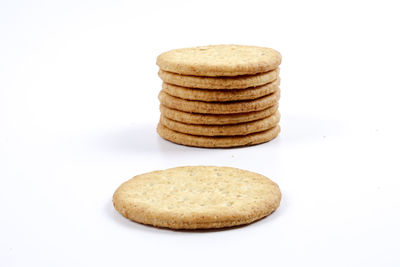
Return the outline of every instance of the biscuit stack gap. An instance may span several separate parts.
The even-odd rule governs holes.
[[[161,116],[157,130],[160,136],[170,141],[180,144],[201,147],[233,147],[251,145],[267,142],[276,137],[280,133],[278,104],[280,96],[279,66],[281,62],[281,57],[280,53],[270,48],[236,45],[217,45],[173,50],[161,54],[157,59],[157,64],[160,68],[159,77],[163,80],[162,89],[159,95]]]

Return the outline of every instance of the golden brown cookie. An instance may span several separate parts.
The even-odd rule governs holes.
[[[184,145],[197,147],[220,148],[248,146],[267,142],[273,139],[279,134],[280,130],[280,126],[278,125],[272,128],[265,131],[260,132],[247,135],[239,136],[216,137],[204,136],[191,135],[178,132],[172,130],[166,127],[159,123],[157,129],[158,134],[165,139],[175,143]]]
[[[228,101],[249,100],[259,98],[270,94],[278,90],[280,82],[279,79],[272,82],[261,86],[244,89],[230,90],[209,90],[190,88],[178,86],[166,83],[163,83],[162,88],[164,91],[170,95],[184,99],[191,100],[196,100],[208,102],[219,101],[221,102]]]
[[[113,203],[116,210],[124,216],[134,221],[158,227],[165,227],[175,229],[200,229],[228,227],[250,223],[269,215],[279,207],[281,195],[278,185],[263,175],[248,171],[229,167],[201,166],[187,166],[152,172],[138,175],[124,183],[116,190],[113,196]]]
[[[167,106],[160,105],[161,114],[170,119],[181,122],[190,124],[211,125],[221,125],[234,124],[253,121],[267,117],[275,113],[278,109],[278,103],[266,109],[258,111],[245,113],[229,114],[210,114],[190,113],[168,108]]]
[[[242,113],[262,110],[272,106],[278,103],[280,96],[280,91],[278,90],[271,94],[257,99],[244,101],[220,102],[207,102],[191,100],[187,100],[175,97],[168,94],[161,90],[159,94],[159,99],[162,105],[175,109],[188,112],[210,114],[229,114]]]
[[[173,50],[163,53],[157,57],[157,65],[163,70],[186,75],[205,76],[234,76],[261,73],[277,68],[281,62],[281,56],[279,52],[273,49],[263,47],[239,45],[212,45],[206,46],[178,49]]]
[[[245,135],[258,132],[264,131],[269,129],[275,126],[279,123],[280,117],[280,113],[276,111],[276,113],[268,117],[259,120],[237,124],[225,125],[205,125],[187,124],[172,120],[166,117],[161,115],[160,123],[172,130],[179,132],[193,135],[208,136],[228,136]]]
[[[267,72],[253,75],[248,75],[229,77],[212,77],[198,76],[182,75],[170,72],[159,70],[158,75],[163,81],[167,83],[190,88],[211,89],[217,89],[221,90],[226,89],[241,89],[259,86],[266,84],[275,80],[279,77],[279,69],[278,69]]]

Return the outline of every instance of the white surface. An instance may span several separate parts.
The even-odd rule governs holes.
[[[0,9],[0,266],[254,266],[399,266],[400,215],[399,128],[399,81],[400,43],[398,31],[400,20],[396,1],[335,1],[327,5],[325,1],[247,1],[243,2],[181,1],[149,1],[145,3],[106,1],[39,1],[35,2],[1,1]],[[283,55],[281,91],[282,134],[275,140],[266,144],[245,148],[216,150],[191,148],[172,144],[158,137],[155,130],[158,118],[158,93],[161,83],[157,76],[156,55],[172,48],[219,43],[252,44],[277,48]],[[273,215],[249,226],[225,231],[177,232],[148,227],[126,220],[113,209],[111,199],[113,192],[123,181],[143,172],[183,165],[202,164],[232,166],[259,172],[279,183],[283,193],[281,207]]]

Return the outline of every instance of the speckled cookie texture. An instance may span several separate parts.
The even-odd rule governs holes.
[[[277,111],[280,97],[280,69],[281,57],[280,53],[273,49],[264,47],[240,45],[211,45],[207,46],[177,49],[163,53],[157,57],[157,64],[160,68],[158,74],[163,82],[159,96],[161,116],[157,130],[160,136],[175,143],[191,146],[215,148],[220,147],[236,147],[264,143],[273,139],[279,134],[280,113]]]
[[[116,210],[124,216],[134,221],[144,224],[175,229],[196,229],[219,228],[248,224],[269,215],[278,208],[281,200],[281,193],[278,185],[263,175],[248,171],[229,167],[199,166],[187,166],[152,172],[136,176],[121,185],[115,192],[113,196],[113,203]]]
[[[254,87],[266,84],[273,81],[277,79],[279,75],[279,69],[271,70],[271,71],[254,75],[247,75],[228,77],[214,77],[198,76],[182,75],[161,70],[160,70],[158,74],[161,79],[167,83],[185,87],[193,88],[210,89],[217,89],[221,90],[228,89],[242,89],[247,88]]]
[[[164,91],[170,95],[184,99],[191,100],[196,100],[210,102],[219,102],[245,100],[249,100],[259,98],[270,94],[278,90],[280,81],[279,79],[278,79],[270,83],[260,86],[252,88],[232,90],[209,90],[190,88],[178,86],[166,83],[163,83],[162,88]]]
[[[206,136],[192,135],[178,132],[170,129],[159,123],[157,129],[157,131],[161,137],[174,143],[184,145],[197,147],[212,148],[229,148],[236,147],[247,146],[264,143],[272,140],[279,134],[280,130],[280,126],[278,125],[272,128],[265,131],[260,132],[247,135],[229,136]]]
[[[269,129],[275,126],[279,123],[280,117],[280,113],[276,111],[276,113],[268,117],[255,121],[236,124],[228,125],[204,125],[188,124],[172,120],[164,116],[161,116],[160,123],[172,130],[177,131],[183,133],[194,135],[211,136],[226,136],[245,135],[258,132],[264,131]]]
[[[247,112],[257,111],[265,109],[274,105],[278,103],[280,96],[280,92],[279,90],[271,94],[257,99],[251,100],[240,101],[222,102],[205,102],[201,101],[187,100],[175,97],[168,94],[163,91],[159,92],[159,99],[162,104],[168,107],[177,109],[182,111],[198,113],[217,114],[231,114]]]
[[[235,76],[262,73],[277,68],[281,62],[281,54],[274,49],[262,47],[239,45],[211,45],[189,48],[177,49],[166,52],[158,56],[157,60],[157,64],[162,70],[185,75],[204,76]]]
[[[162,115],[168,118],[176,121],[190,124],[211,125],[225,125],[236,124],[245,122],[249,122],[261,119],[270,116],[278,110],[278,105],[274,105],[266,109],[258,111],[245,113],[229,114],[205,114],[185,112],[174,109],[169,108],[163,105],[160,105],[160,110]]]

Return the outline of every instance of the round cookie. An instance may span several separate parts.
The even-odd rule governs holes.
[[[166,93],[162,90],[159,94],[159,99],[161,104],[167,107],[183,111],[196,113],[215,114],[229,114],[242,113],[262,110],[272,106],[278,103],[280,96],[280,89],[269,95],[253,100],[244,101],[222,102],[207,102],[191,100],[187,100],[175,97],[170,95]]]
[[[208,90],[192,88],[183,87],[170,84],[164,82],[162,86],[163,90],[170,95],[184,99],[191,100],[196,100],[208,102],[218,101],[222,102],[226,101],[230,101],[247,100],[259,98],[270,94],[274,92],[279,89],[280,80],[278,79],[270,83],[260,86],[251,88],[234,90]]]
[[[275,126],[279,123],[280,117],[280,113],[276,111],[276,113],[266,118],[254,121],[237,124],[225,125],[205,125],[187,124],[175,121],[161,115],[160,122],[162,124],[166,127],[170,129],[178,132],[183,133],[194,135],[207,136],[228,136],[245,135],[258,132],[264,131],[269,129]]]
[[[277,68],[281,62],[281,56],[279,52],[273,49],[263,47],[239,45],[211,45],[206,46],[178,49],[173,50],[163,53],[157,57],[157,65],[163,70],[186,75],[205,76],[233,76],[253,74],[265,72]]]
[[[268,72],[253,75],[249,75],[230,77],[214,77],[196,76],[182,75],[170,72],[159,70],[158,75],[163,81],[167,83],[190,88],[211,89],[217,89],[221,90],[226,89],[242,89],[247,88],[254,87],[266,84],[273,81],[277,79],[279,75],[279,69],[275,69]]]
[[[275,138],[279,134],[280,130],[280,126],[278,125],[272,128],[265,131],[260,132],[247,135],[239,136],[216,137],[204,136],[191,135],[177,132],[170,129],[166,127],[159,123],[157,129],[157,131],[161,137],[167,140],[175,143],[184,145],[197,147],[218,148],[238,147],[243,146],[248,146],[267,142]]]
[[[118,212],[129,219],[144,224],[175,229],[196,229],[219,228],[248,224],[269,215],[279,207],[281,195],[278,185],[263,175],[248,171],[229,167],[199,166],[187,166],[158,171],[154,171],[136,176],[122,184],[115,192],[113,196],[113,205]]]
[[[168,118],[176,121],[190,124],[211,125],[221,125],[234,124],[253,121],[267,117],[275,113],[278,109],[278,104],[277,104],[263,110],[245,113],[229,114],[207,114],[193,113],[185,112],[174,109],[169,108],[163,105],[160,105],[161,114]]]

